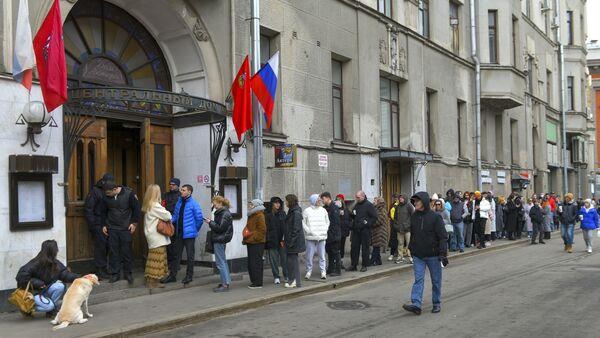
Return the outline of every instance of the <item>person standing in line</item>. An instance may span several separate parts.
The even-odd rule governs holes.
[[[496,231],[497,237],[498,239],[502,239],[506,238],[505,228],[504,221],[505,207],[506,203],[505,196],[501,195],[498,198],[498,202],[496,206],[496,218],[495,216],[496,222]]]
[[[375,197],[375,208],[377,212],[377,219],[373,226],[372,237],[372,253],[370,263],[371,266],[382,265],[381,252],[385,252],[388,241],[389,231],[389,221],[387,205],[383,197]]]
[[[285,233],[284,238],[284,242],[286,250],[289,279],[290,280],[283,285],[287,288],[292,288],[301,287],[301,278],[298,258],[298,254],[305,252],[306,248],[303,226],[303,219],[302,210],[299,205],[297,195],[290,194],[285,197],[288,210],[286,217]]]
[[[396,227],[394,227],[395,219],[395,215],[396,209],[399,204],[398,195],[394,193],[392,196],[393,200],[393,203],[389,211],[389,221],[391,225],[390,230],[389,242],[390,254],[387,261],[392,261],[397,260],[398,256],[398,244],[399,246]]]
[[[172,218],[172,222],[175,227],[176,247],[177,258],[171,273],[173,280],[180,269],[180,264],[184,248],[185,248],[187,260],[186,267],[186,275],[182,282],[184,284],[189,284],[193,279],[195,256],[195,242],[201,227],[204,221],[202,210],[200,206],[192,196],[193,186],[186,184],[181,187],[181,196],[176,204]]]
[[[226,255],[226,244],[232,240],[233,234],[233,218],[230,212],[231,205],[229,200],[221,196],[215,196],[212,201],[214,212],[214,220],[207,218],[204,219],[209,226],[212,232],[212,240],[215,258],[215,262],[220,274],[220,283],[216,288],[212,288],[214,293],[229,292],[231,281]]]
[[[453,240],[451,240],[451,244],[450,251],[455,251],[464,252],[464,226],[463,219],[468,215],[468,211],[465,205],[461,200],[460,194],[455,194],[451,202],[450,220],[453,227]]]
[[[451,207],[451,202],[453,199],[455,195],[455,190],[453,189],[448,189],[446,193],[445,203],[444,206],[446,210],[447,210],[449,214],[451,211],[452,205]]]
[[[533,224],[532,222],[529,214],[532,206],[533,206],[533,202],[531,198],[527,198],[527,203],[523,206],[524,214],[525,221],[527,230],[527,237],[531,239],[533,232]]]
[[[393,226],[397,231],[398,245],[397,258],[395,262],[397,264],[403,263],[406,256],[409,264],[414,263],[410,254],[410,249],[408,248],[410,240],[410,218],[414,210],[413,205],[408,201],[404,195],[400,194],[398,198],[399,202],[395,212],[395,218]]]
[[[463,202],[466,208],[467,213],[465,217],[463,217],[464,225],[464,239],[465,247],[471,247],[473,242],[474,223],[473,220],[473,205],[471,199],[471,195],[469,192],[465,192],[463,196]]]
[[[446,203],[445,203],[444,199],[440,198],[441,199],[436,200],[434,204],[434,208],[433,211],[437,214],[441,216],[446,230],[446,231],[448,235],[448,241],[447,246],[450,246],[451,241],[450,239],[453,235],[454,237],[453,229],[450,218],[450,212],[445,208]],[[452,228],[452,232],[448,231]]]
[[[170,221],[172,217],[171,213],[164,208],[161,204],[161,191],[159,185],[154,184],[149,185],[145,193],[141,209],[144,213],[144,232],[148,246],[148,253],[145,270],[145,277],[147,281],[147,288],[164,288],[164,284],[159,282],[168,275],[167,252],[167,247],[170,243],[170,237],[164,235],[158,232],[158,225],[159,221]]]
[[[544,227],[544,214],[539,202],[538,198],[534,195],[532,198],[533,205],[530,210],[529,215],[531,219],[533,227],[533,232],[531,240],[531,244],[537,244],[536,241],[539,235],[539,244],[545,244],[543,239]]]
[[[518,212],[517,207],[515,202],[516,194],[512,193],[509,197],[506,206],[506,229],[508,233],[508,240],[516,240],[517,231],[518,227]]]
[[[549,239],[553,228],[554,220],[552,209],[548,195],[547,194],[544,198],[542,206],[542,210],[544,217],[544,226],[543,224],[544,237],[545,239]]]
[[[326,279],[326,267],[325,246],[330,223],[328,213],[321,205],[319,195],[314,194],[309,197],[310,206],[303,211],[303,226],[306,242],[306,272],[305,279],[310,279],[312,274],[313,264],[313,260],[315,252],[318,254],[321,279]]]
[[[327,233],[326,246],[326,250],[328,258],[327,274],[334,276],[341,276],[341,258],[340,251],[341,229],[340,210],[333,200],[331,195],[328,191],[321,194],[321,199],[328,214],[329,220],[329,225]]]
[[[266,210],[265,214],[267,229],[265,248],[267,251],[275,285],[278,286],[281,284],[281,277],[279,267],[282,267],[283,276],[285,281],[288,281],[288,274],[285,249],[282,243],[285,230],[285,213],[283,210],[283,201],[278,197],[272,197],[270,201],[270,207]]]
[[[411,296],[411,304],[404,304],[402,309],[420,316],[422,309],[422,301],[424,286],[425,274],[425,270],[429,269],[432,285],[432,302],[433,304],[432,313],[439,313],[441,309],[442,273],[442,266],[448,265],[447,254],[447,233],[441,216],[433,211],[429,209],[429,195],[425,192],[419,192],[410,198],[416,210],[411,217],[411,232],[410,249],[414,260],[413,269],[415,281],[412,287]]]
[[[243,232],[243,244],[247,246],[247,267],[251,284],[247,288],[254,289],[262,288],[263,282],[263,255],[266,238],[266,225],[263,201],[259,199],[253,199],[248,205],[248,215],[247,224]]]
[[[351,251],[351,267],[346,271],[357,271],[358,260],[362,250],[362,265],[361,272],[366,272],[369,264],[369,250],[371,239],[371,231],[373,226],[377,219],[377,212],[371,202],[367,200],[366,194],[362,191],[358,191],[355,196],[356,202],[351,214],[353,219]]]
[[[581,227],[584,240],[588,253],[592,253],[592,244],[595,230],[598,229],[598,220],[599,216],[595,208],[593,207],[590,199],[586,199],[583,206],[579,212],[579,216],[581,223],[580,227]]]
[[[564,205],[558,205],[558,211],[560,216],[561,224],[561,233],[564,244],[564,250],[568,252],[568,253],[572,253],[572,249],[574,238],[574,229],[575,223],[578,219],[579,211],[574,203],[573,194],[568,192],[565,196],[564,201],[565,201]]]
[[[86,198],[84,208],[84,213],[88,228],[93,237],[94,243],[94,262],[96,275],[100,279],[108,279],[110,276],[108,269],[107,253],[108,251],[108,237],[104,234],[102,230],[104,223],[103,201],[104,195],[103,186],[105,182],[114,181],[114,176],[109,173],[105,173],[101,179],[93,186]]]
[[[482,249],[486,247],[485,240],[485,228],[487,220],[489,215],[490,205],[486,198],[486,195],[477,191],[474,193],[475,197],[473,204],[473,217],[475,232],[477,236],[478,244],[477,248]]]
[[[517,208],[517,228],[516,239],[521,239],[522,234],[524,230],[523,230],[526,225],[526,220],[525,211],[523,203],[521,196],[517,195],[515,199],[515,204]]]
[[[495,241],[497,236],[496,214],[496,199],[495,199],[492,191],[490,191],[488,195],[488,200],[490,203],[489,219],[490,227],[489,236],[488,241]]]
[[[341,229],[340,252],[340,265],[341,269],[345,269],[343,262],[343,259],[345,255],[346,242],[347,238],[350,234],[352,223],[351,214],[346,204],[345,200],[345,196],[342,194],[337,194],[335,203],[339,210],[340,215]]]
[[[115,283],[120,279],[121,267],[122,267],[124,277],[130,285],[134,283],[132,272],[132,235],[135,231],[140,220],[141,212],[139,200],[133,190],[127,187],[122,186],[118,186],[113,182],[109,181],[104,183],[103,188],[105,195],[103,204],[106,216],[105,220],[106,224],[103,228],[103,232],[108,238],[110,250],[109,262],[111,275],[110,283]]]
[[[165,192],[162,197],[162,204],[165,209],[173,215],[178,201],[181,196],[180,187],[180,180],[177,178],[172,178],[169,182],[169,191]],[[177,238],[175,233],[170,239],[170,243],[167,247],[167,257],[168,261],[169,271],[178,271],[179,262],[176,261],[178,256],[177,251]],[[160,282],[163,283],[169,283],[176,282],[176,278],[175,274],[169,273],[169,275]]]

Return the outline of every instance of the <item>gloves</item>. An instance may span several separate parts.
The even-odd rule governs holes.
[[[449,262],[446,256],[440,256],[440,258],[439,258],[443,267],[446,267],[449,263]]]

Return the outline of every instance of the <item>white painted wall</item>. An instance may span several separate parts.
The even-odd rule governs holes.
[[[61,108],[56,109],[53,114],[59,128],[45,127],[41,135],[36,136],[36,140],[41,146],[36,153],[32,152],[30,146],[23,147],[19,146],[26,138],[26,126],[14,125],[18,117],[27,101],[27,90],[19,84],[6,77],[0,77],[0,111],[2,115],[0,122],[0,191],[5,191],[4,198],[0,199],[0,263],[0,290],[8,289],[16,287],[15,277],[18,269],[37,254],[43,241],[49,239],[54,239],[59,243],[59,260],[66,264],[66,233],[64,195],[64,189],[57,184],[64,181],[62,132],[63,122]],[[8,175],[8,159],[10,154],[30,154],[54,156],[59,156],[59,173],[53,176],[53,228],[46,230],[31,230],[15,232],[10,232],[8,189],[9,180]],[[31,100],[41,100],[41,94],[39,86],[33,86],[31,96]]]
[[[379,158],[378,154],[374,154],[370,155],[361,155],[361,163],[362,189],[365,193],[367,197],[370,201],[373,201],[373,198],[380,195],[380,189],[381,185],[380,180],[380,171]],[[371,186],[371,180],[374,180],[374,184]]]

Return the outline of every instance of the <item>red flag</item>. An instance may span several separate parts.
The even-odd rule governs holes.
[[[231,87],[231,95],[233,99],[233,117],[232,115],[233,122],[239,141],[242,141],[242,135],[252,127],[252,104],[251,95],[250,72],[248,57],[247,55],[243,63],[236,76]]]
[[[48,111],[51,112],[67,100],[67,73],[61,14],[58,0],[54,0],[52,7],[43,22],[34,39],[34,49],[41,88],[45,104]]]

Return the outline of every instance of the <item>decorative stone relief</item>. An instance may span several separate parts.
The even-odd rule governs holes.
[[[193,28],[193,31],[194,35],[198,41],[208,41],[210,37],[208,33],[203,26],[203,25],[199,18],[197,18]]]
[[[386,39],[379,39],[379,56],[380,64],[387,65],[389,56],[388,51],[388,47]]]
[[[389,48],[390,52],[389,55],[390,63],[390,72],[403,78],[407,79],[407,47],[406,40],[405,36],[401,35],[398,29],[391,27],[389,29],[389,38],[390,44]]]

